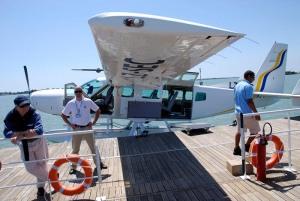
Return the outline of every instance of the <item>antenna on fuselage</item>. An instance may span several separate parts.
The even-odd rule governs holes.
[[[199,84],[202,85],[203,85],[203,83],[201,75],[201,68],[199,66]]]

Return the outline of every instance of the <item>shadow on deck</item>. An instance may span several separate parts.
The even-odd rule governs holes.
[[[204,200],[211,199],[220,200],[229,199],[227,195],[210,174],[201,164],[194,154],[189,151],[189,150],[174,133],[168,133],[167,134],[157,135],[151,135],[147,137],[134,139],[135,138],[118,138],[118,141],[121,158],[127,200]]]

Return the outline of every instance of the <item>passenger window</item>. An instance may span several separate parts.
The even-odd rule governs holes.
[[[186,91],[185,94],[185,100],[192,100],[193,99],[193,95],[191,91]]]
[[[150,98],[151,94],[153,90],[147,89],[146,89],[142,91],[142,97],[145,98]]]
[[[163,90],[162,98],[164,99],[168,99],[169,95],[168,90]]]
[[[122,87],[122,97],[133,97],[133,88],[131,87]]]
[[[155,99],[159,99],[161,95],[159,94],[161,94],[160,91],[156,90],[148,89],[146,89],[142,91],[142,97],[144,98]]]
[[[195,101],[205,101],[206,99],[206,93],[201,92],[197,92],[196,94]]]
[[[174,90],[178,92],[178,94],[176,98],[176,100],[182,100],[183,98],[183,91],[176,90]]]

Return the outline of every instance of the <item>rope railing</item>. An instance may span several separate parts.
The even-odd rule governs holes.
[[[95,176],[91,177],[85,177],[74,179],[62,179],[55,181],[50,181],[50,183],[66,182],[66,181],[70,182],[79,181],[83,181],[85,179],[97,179],[98,177],[99,176]],[[5,189],[18,187],[29,186],[38,184],[42,184],[45,182],[33,182],[33,183],[17,184],[16,185],[2,186],[1,185],[0,190]]]
[[[291,132],[300,132],[299,128],[291,130],[290,127],[290,112],[300,111],[300,108],[296,108],[292,109],[281,110],[262,112],[247,114],[241,115],[244,117],[259,115],[279,113],[288,113],[288,130],[273,132],[273,134],[281,134],[283,135],[288,133],[289,140],[288,138],[289,143],[288,150],[285,151],[289,153],[289,168],[291,168],[291,151],[300,150],[296,148],[291,150],[291,143],[290,138]],[[191,146],[193,147],[175,149],[159,151],[157,152],[153,152],[138,154],[123,155],[121,156],[105,157],[104,159],[114,158],[121,157],[133,157],[152,154],[158,154],[166,152],[181,151],[188,149],[197,149],[207,147],[219,146],[229,144],[233,142],[223,142],[225,143],[209,145]],[[99,151],[96,145],[96,141],[94,139],[94,146],[97,154],[78,155],[81,157],[87,157],[96,156],[96,164],[97,170],[98,175],[91,177],[85,177],[77,179],[61,179],[55,182],[64,181],[62,182],[69,181],[74,181],[86,179],[93,178],[93,179],[98,178],[98,182],[102,182],[100,163],[99,158],[100,156]],[[57,137],[92,134],[95,138],[95,130],[85,130],[83,131],[78,131],[56,132],[33,137],[34,138],[46,138],[54,136]],[[22,164],[44,161],[51,161],[56,160],[62,157],[54,157],[50,158],[32,161],[16,161],[3,163],[4,168],[6,166],[24,163]],[[35,181],[35,183],[19,184],[7,186],[2,186],[0,189],[4,189],[24,186],[35,185],[39,183]],[[245,143],[242,143],[242,160],[245,160]],[[245,141],[246,136],[243,129],[240,126],[241,132],[241,139]],[[246,165],[244,162],[243,166],[244,170],[244,176],[246,176]],[[1,141],[10,139],[0,138],[0,142]],[[52,181],[48,180],[49,188]],[[31,137],[26,139],[32,139]],[[50,198],[52,200],[51,195]],[[43,183],[45,182],[40,182]]]
[[[98,182],[102,182],[100,163],[99,158],[100,160],[100,155],[97,145],[96,147],[95,135],[95,131],[93,130],[83,130],[81,131],[76,131],[58,132],[49,134],[39,135],[33,137],[27,138],[22,138],[25,139],[38,139],[52,137],[52,136],[59,137],[78,135],[93,135],[94,147],[96,152],[95,154],[77,155],[80,157],[84,157],[84,158],[92,156],[96,156],[96,158],[97,176],[89,177],[84,177],[77,179],[59,179],[56,181],[51,181],[48,177],[49,192],[51,191],[51,183],[64,182],[69,181],[81,181],[85,179],[98,179]],[[48,158],[36,160],[26,161],[16,161],[4,163],[2,163],[3,167],[11,165],[20,164],[26,164],[39,162],[48,161],[53,161],[55,160],[65,158],[63,157],[51,157],[53,158]],[[40,184],[44,184],[46,182],[35,182],[31,183],[19,184],[14,185],[0,186],[0,190],[3,189],[28,186]],[[11,140],[10,139],[4,138],[0,138],[0,142],[1,141]],[[52,201],[52,197],[50,195],[50,200]],[[82,168],[87,166],[81,166]],[[45,145],[43,148],[46,149]],[[67,156],[64,157],[67,158]],[[45,149],[44,152],[46,151]]]
[[[49,134],[37,135],[33,137],[27,138],[23,138],[26,139],[34,139],[48,137],[54,136],[57,137],[66,136],[81,135],[94,134],[95,131],[93,130],[84,130],[80,131],[74,131],[58,132]],[[0,141],[10,140],[11,139],[4,138],[0,138]]]

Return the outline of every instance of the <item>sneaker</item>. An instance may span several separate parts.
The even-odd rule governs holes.
[[[143,137],[145,137],[149,135],[149,131],[144,130],[141,135]]]
[[[249,152],[250,146],[249,144],[245,144],[245,151],[248,152]]]
[[[77,170],[75,169],[70,169],[69,173],[70,175],[75,174],[76,174]]]
[[[107,167],[102,161],[100,164],[100,168],[103,169],[107,169]]]
[[[43,187],[40,187],[39,189],[38,187],[37,196],[40,197],[45,195],[45,191]]]
[[[233,155],[241,155],[241,151],[240,147],[235,147],[233,153]]]

